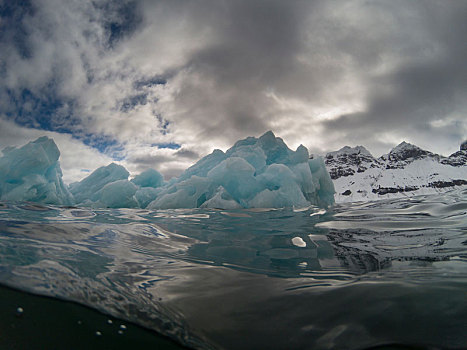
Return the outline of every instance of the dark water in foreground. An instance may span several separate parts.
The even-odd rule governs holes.
[[[49,297],[41,296],[6,287],[0,286],[0,349],[5,350],[70,350],[75,349],[98,350],[156,349],[173,350],[187,350],[183,347],[166,337],[161,336],[151,331],[130,323],[110,317],[92,309],[81,305]]]
[[[186,346],[202,349],[363,349],[388,345],[419,348],[467,348],[467,191],[458,190],[441,195],[365,203],[338,205],[327,211],[311,208],[304,210],[176,210],[154,211],[128,209],[106,210],[48,207],[25,203],[0,203],[0,283],[17,289],[76,302],[96,309],[110,316],[133,322],[168,336]]]

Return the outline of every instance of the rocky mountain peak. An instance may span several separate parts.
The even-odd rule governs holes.
[[[336,179],[342,176],[350,176],[358,172],[363,172],[369,168],[376,160],[366,148],[362,146],[350,147],[346,146],[337,151],[328,153],[327,152],[325,159],[326,165],[331,168],[330,175],[332,179]]]
[[[450,164],[448,165],[459,167],[459,166],[463,166],[467,164],[467,140],[460,145],[460,150],[452,154],[447,158],[443,159],[441,162],[445,164]]]
[[[429,156],[434,156],[434,154],[428,151],[426,151],[414,145],[404,141],[398,145],[389,152],[388,157],[389,161],[403,161],[415,159],[420,159]]]
[[[376,159],[363,146],[351,147],[344,147],[337,151],[325,154],[325,163],[330,175],[333,180],[336,191],[336,202],[346,201],[369,200],[432,193],[452,189],[458,186],[467,186],[467,142],[462,143],[460,150],[448,157],[429,152],[407,142],[402,142],[394,148],[387,154]]]
[[[340,149],[340,150],[328,153],[326,157],[328,157],[328,155],[330,155],[334,157],[344,156],[355,155],[360,155],[366,157],[373,157],[369,151],[364,147],[363,146],[359,146],[353,147],[345,146]]]

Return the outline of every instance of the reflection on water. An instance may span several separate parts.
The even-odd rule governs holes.
[[[467,284],[467,192],[455,191],[441,195],[365,203],[338,205],[327,211],[314,208],[267,210],[176,210],[154,211],[131,209],[93,210],[78,208],[59,208],[27,203],[0,203],[0,282],[13,287],[82,303],[114,316],[124,318],[156,330],[194,348],[361,348],[391,343],[461,347],[466,344],[467,301],[465,295]]]

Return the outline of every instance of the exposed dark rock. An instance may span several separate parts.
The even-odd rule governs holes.
[[[372,192],[376,194],[383,195],[390,193],[394,193],[407,192],[418,190],[420,188],[413,186],[407,186],[405,187],[381,187],[374,189],[372,189]]]
[[[441,163],[449,165],[458,167],[467,165],[467,150],[461,150],[452,154],[447,158],[441,159]]]
[[[334,168],[329,171],[332,180],[337,179],[343,176],[350,176],[355,174],[355,172],[353,169],[347,168]]]
[[[330,175],[332,179],[337,179],[344,176],[351,176],[358,172],[360,173],[365,171],[377,161],[363,146],[359,146],[352,148],[347,146],[337,151],[328,153],[325,158],[325,163],[329,170]]]
[[[419,159],[424,158],[428,156],[436,156],[431,152],[427,151],[420,148],[404,141],[393,149],[388,156],[389,161],[402,161],[410,159]]]
[[[458,180],[446,181],[436,181],[429,184],[431,186],[429,187],[441,188],[452,187],[456,186],[467,185],[467,180],[457,179]]]

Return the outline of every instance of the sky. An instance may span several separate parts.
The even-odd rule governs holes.
[[[134,0],[107,1],[103,0],[0,0],[0,148],[22,145],[42,135],[52,136],[62,152],[60,160],[65,182],[78,181],[98,167],[113,161],[123,165],[134,175],[150,167],[157,169],[167,178],[178,175],[186,168],[216,148],[226,150],[237,140],[271,130],[294,149],[303,143],[314,154],[323,154],[346,146],[364,145],[374,156],[380,156],[404,140],[445,156],[455,152],[467,135],[467,1],[443,0],[382,1],[208,0]]]

